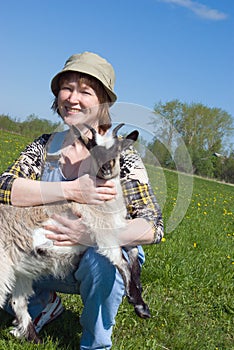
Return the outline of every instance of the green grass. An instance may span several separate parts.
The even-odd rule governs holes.
[[[119,309],[113,333],[113,350],[159,350],[163,349],[178,350],[234,350],[234,303],[233,299],[234,285],[234,187],[198,178],[194,178],[192,197],[183,219],[172,232],[166,232],[165,239],[161,244],[145,247],[146,259],[142,273],[142,281],[144,289],[144,297],[151,309],[152,318],[148,320],[140,320],[135,314],[131,306],[124,300]],[[12,318],[2,311],[0,315],[0,350],[26,349],[65,350],[79,349],[79,341],[81,333],[81,328],[79,324],[79,316],[82,311],[82,305],[79,295],[62,295],[64,305],[66,310],[61,317],[46,327],[41,333],[44,343],[40,345],[29,344],[24,341],[16,340],[9,335],[9,330]],[[160,171],[149,165],[148,172],[155,192],[163,208],[163,212],[166,228],[172,211],[175,207],[178,190],[178,177],[176,173],[168,171]],[[4,149],[0,154],[2,168],[11,161],[10,154],[6,158]],[[186,191],[181,191],[182,195],[186,202]],[[183,175],[184,183],[188,182],[188,176]],[[20,139],[21,145],[26,144],[26,140]],[[7,143],[15,144],[12,140]]]
[[[20,153],[24,148],[30,141],[30,138],[27,138],[17,134],[8,132],[5,131],[0,129],[0,141],[1,139],[0,148],[0,173],[1,173],[6,170],[7,167],[18,157]]]

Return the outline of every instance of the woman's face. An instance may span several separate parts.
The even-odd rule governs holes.
[[[93,88],[88,85],[83,83],[79,83],[78,73],[72,72],[68,74],[67,73],[65,78],[61,80],[60,85],[60,89],[58,95],[58,106],[60,114],[62,118],[67,125],[81,125],[85,123],[93,126],[94,128],[97,124],[97,116],[99,104],[99,100],[96,93]]]

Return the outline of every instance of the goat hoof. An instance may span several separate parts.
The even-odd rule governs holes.
[[[42,340],[38,337],[36,333],[34,335],[30,334],[26,335],[26,339],[29,343],[30,342],[37,344],[41,344],[42,342]],[[10,329],[10,334],[14,336],[14,337],[18,339],[21,339],[25,336],[17,329],[19,328],[15,327],[11,330]]]
[[[42,341],[36,334],[32,336],[28,336],[27,339],[27,341],[35,344],[41,344],[42,342]]]
[[[36,337],[32,340],[31,341],[36,344],[42,344],[42,341],[38,336]]]
[[[135,311],[136,314],[140,317],[144,319],[152,317],[151,316],[150,311],[147,305],[146,304],[144,305],[137,305],[134,307]]]
[[[37,344],[43,343],[42,342],[42,341],[39,337],[36,332],[33,324],[31,323],[30,322],[28,329],[27,336],[26,334],[27,341]]]
[[[10,334],[14,336],[14,337],[19,339],[23,337],[23,336],[20,332],[17,327],[13,327],[10,331]]]

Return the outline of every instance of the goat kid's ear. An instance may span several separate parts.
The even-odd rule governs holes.
[[[126,139],[132,140],[134,143],[136,141],[139,135],[139,134],[138,130],[135,130],[133,131],[129,134],[126,136]]]
[[[133,131],[125,137],[122,141],[122,150],[126,149],[127,148],[133,144],[137,139],[139,135],[139,132],[136,130]]]

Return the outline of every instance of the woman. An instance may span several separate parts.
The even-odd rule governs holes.
[[[78,215],[77,220],[71,220],[58,216],[54,216],[59,226],[47,226],[51,233],[46,236],[53,241],[55,245],[66,246],[85,243],[90,246],[85,253],[75,271],[62,280],[57,280],[49,276],[34,285],[35,294],[31,299],[29,305],[29,311],[33,319],[37,332],[46,324],[61,314],[63,310],[61,300],[55,292],[76,293],[81,295],[84,306],[80,321],[83,330],[79,349],[110,349],[112,329],[117,311],[124,294],[124,286],[121,276],[113,265],[104,257],[100,255],[92,248],[86,228],[82,222],[82,218]],[[0,177],[0,198],[2,203],[18,206],[31,206],[55,202],[62,200],[72,200],[81,203],[97,204],[110,200],[117,195],[113,182],[95,179],[89,176],[88,151],[80,142],[74,144],[72,134],[68,131],[47,135],[43,135],[36,140],[23,151],[17,161]],[[117,98],[114,92],[115,73],[112,66],[103,58],[93,53],[85,52],[70,57],[61,71],[52,79],[51,88],[55,97],[52,109],[58,113],[67,125],[77,125],[89,136],[90,131],[84,127],[84,123],[89,124],[103,135],[111,126],[111,121],[109,113],[109,105],[113,104]],[[149,183],[146,171],[138,154],[132,148],[122,152],[120,162],[121,182],[128,212],[128,220],[127,229],[121,234],[120,243],[123,247],[130,245],[139,245],[139,264],[144,263],[144,255],[141,245],[155,243],[159,243],[163,235],[163,224],[160,210]],[[52,161],[49,156],[52,148],[59,157],[59,161]],[[6,310],[11,311],[8,304]]]

